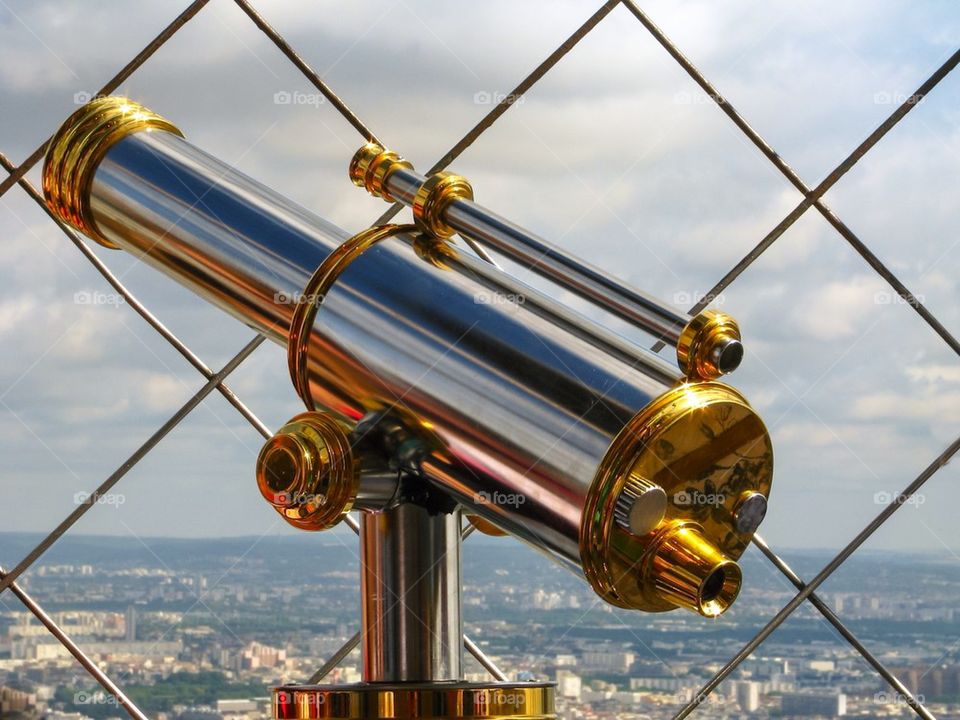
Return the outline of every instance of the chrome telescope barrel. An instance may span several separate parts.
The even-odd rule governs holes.
[[[772,478],[772,447],[761,419],[738,392],[725,384],[681,376],[675,368],[456,246],[411,226],[384,226],[351,236],[186,142],[170,122],[125,99],[97,99],[70,117],[51,142],[44,168],[44,189],[49,205],[59,216],[106,246],[125,249],[275,341],[288,346],[292,379],[309,412],[297,417],[264,446],[257,469],[261,490],[292,524],[312,530],[330,526],[359,503],[369,466],[382,483],[382,463],[371,461],[368,434],[379,428],[390,466],[434,485],[473,515],[534,545],[584,576],[605,601],[652,612],[684,607],[711,617],[725,611],[739,591],[740,573],[736,563],[760,521]]]
[[[527,269],[634,326],[651,334],[659,341],[677,349],[681,369],[687,374],[713,379],[736,369],[742,360],[743,350],[739,330],[732,321],[724,316],[723,334],[711,348],[706,362],[687,357],[689,341],[685,336],[693,332],[702,321],[630,286],[473,201],[473,190],[466,178],[442,172],[429,178],[420,175],[402,158],[374,143],[369,143],[356,152],[350,167],[351,180],[375,196],[413,208],[418,225],[438,236],[449,237],[458,233],[498,252]]]

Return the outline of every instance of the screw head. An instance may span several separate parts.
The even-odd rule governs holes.
[[[736,508],[734,515],[734,525],[739,534],[752,534],[758,529],[764,518],[767,510],[767,498],[759,492],[748,492],[743,495]]]

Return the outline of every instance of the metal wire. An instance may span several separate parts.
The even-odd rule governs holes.
[[[822,196],[960,62],[958,50],[815,188],[810,189],[785,160],[747,122],[633,0],[608,0],[576,31],[501,101],[430,169],[431,174],[447,167],[621,2],[761,152],[803,195],[805,199],[728,272],[705,297],[711,297],[727,287],[811,207],[815,208],[875,271],[890,285],[959,356],[960,343],[845,223],[821,200]],[[263,340],[262,336],[252,340],[220,372],[213,372],[130,293],[74,232],[58,222],[60,227],[101,274],[147,322],[202,374],[207,383],[96,490],[88,503],[80,506],[8,573],[0,577],[0,592],[9,588],[24,600],[15,580],[133,466],[215,388],[266,438],[271,433],[222,382]],[[816,596],[815,589],[894,513],[900,502],[887,507],[806,585],[759,537],[754,541],[766,557],[797,587],[799,592],[769,623],[705,685],[676,718],[684,718],[807,599],[907,702],[921,718],[933,717]],[[375,135],[247,0],[234,0],[251,20],[306,77],[365,139],[376,141]],[[97,93],[110,94],[206,5],[209,0],[195,0]],[[43,156],[47,141],[16,167],[0,154],[0,163],[9,174],[0,184],[0,196],[18,182],[33,200],[45,206],[37,190],[23,177]],[[917,490],[960,449],[960,439],[939,455],[901,495],[901,500]],[[102,672],[81,662],[103,687],[116,696],[131,717],[143,718],[132,704],[123,704],[123,693]],[[324,676],[360,642],[359,632],[311,678],[311,683]],[[497,679],[504,679],[502,672],[465,636],[465,646]],[[46,614],[49,630],[68,647],[80,651]],[[402,208],[398,203],[387,210],[377,222],[387,222]],[[481,256],[493,262],[483,249],[470,243]],[[347,524],[357,532],[357,523],[348,516]],[[695,313],[707,304],[701,301],[690,310]]]
[[[207,4],[210,0],[195,0],[142,50],[115,75],[98,91],[97,95],[108,95],[112,93],[124,82],[155,52]],[[6,178],[0,184],[0,197],[4,194],[28,172],[42,157],[51,138],[47,138],[43,143]]]
[[[681,720],[686,717],[705,700],[710,693],[771,634],[838,568],[881,526],[904,504],[943,466],[947,464],[960,448],[960,438],[958,438],[930,463],[918,477],[912,482],[859,533],[786,605],[751,640],[706,683],[687,705],[675,716],[674,720]]]
[[[937,720],[914,696],[859,640],[842,622],[832,610],[814,593],[810,593],[808,600],[867,662],[883,677],[916,713],[925,720]],[[760,535],[755,534],[752,541],[769,561],[786,576],[799,591],[804,591],[806,586],[799,576],[778,556],[769,547]]]
[[[780,154],[776,152],[697,68],[633,0],[623,0],[625,5],[664,48],[713,101],[777,169],[807,198],[813,192]],[[813,205],[821,214],[868,263],[879,274],[903,297],[956,353],[960,354],[960,344],[917,298],[827,206],[818,196]],[[903,105],[909,105],[884,131],[889,130],[912,106],[920,101],[957,63],[960,58],[956,53]],[[692,312],[699,312],[705,305],[698,305]]]
[[[330,657],[310,678],[307,684],[318,684],[332,672],[360,643],[362,635],[359,630],[341,646],[339,650]],[[474,641],[464,634],[463,639],[463,645],[484,668],[498,681],[507,681],[507,677],[489,657],[479,648]]]
[[[132,468],[194,409],[234,370],[266,339],[260,335],[250,341],[219,371],[210,377],[205,384],[100,485],[97,489],[51,532],[12,569],[0,581],[0,593],[5,590],[38,558],[51,546],[104,495]]]
[[[57,624],[32,597],[15,582],[11,582],[10,589],[23,604],[72,655],[91,676],[108,692],[116,698],[119,705],[135,720],[150,720],[120,689],[76,644]],[[0,579],[6,576],[0,567]]]
[[[46,213],[112,287],[123,296],[125,302],[151,326],[195,368],[209,381],[214,372],[197,356],[132,294],[96,255],[78,233],[61,221],[50,209],[37,189],[24,177],[17,182],[25,191]],[[216,388],[226,400],[238,410],[260,434],[267,438],[271,436],[270,431],[229,388],[225,383],[220,383]],[[0,153],[0,165],[9,172],[13,170],[13,165],[6,156]]]
[[[235,0],[236,3],[253,22],[277,47],[284,55],[324,96],[357,131],[369,141],[379,143],[378,138],[353,112],[346,104],[301,57],[277,31],[245,0]]]

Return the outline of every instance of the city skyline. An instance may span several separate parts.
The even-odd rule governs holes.
[[[791,206],[797,197],[731,129],[728,122],[620,7],[454,164],[472,179],[484,203],[663,299],[683,305],[702,293]],[[730,382],[745,392],[769,424],[776,453],[775,483],[763,534],[774,547],[840,547],[895,496],[960,429],[956,362],[933,334],[818,218],[810,215],[715,301],[743,326],[748,356]],[[199,385],[195,373],[123,305],[21,192],[5,194],[0,219],[8,250],[1,268],[0,333],[11,352],[0,376],[4,498],[24,511],[8,519],[10,530],[52,528]],[[649,10],[810,183],[815,181],[913,89],[947,52],[957,19],[937,4],[853,4],[801,13],[787,3],[672,6],[654,1]],[[467,35],[460,16],[438,4],[358,4],[337,13],[333,24],[319,6],[286,3],[275,9],[277,25],[397,149],[426,166],[585,15],[576,3],[549,3],[550,22],[523,26],[524,42],[498,49],[495,32],[511,6],[495,2],[476,9]],[[347,229],[363,226],[381,209],[348,183],[344,166],[360,141],[232,4],[212,4],[120,90],[174,119],[194,142]],[[960,327],[953,241],[956,207],[942,195],[958,145],[955,115],[956,78],[948,76],[827,198],[950,327]],[[123,536],[177,534],[290,533],[255,493],[252,468],[261,438],[218,397],[211,397],[116,488],[124,504],[96,508],[74,530]],[[126,23],[121,44],[88,40],[110,36],[123,12],[15,3],[1,9],[4,154],[22,158],[111,73],[120,57],[168,20],[165,3],[146,3]],[[212,367],[247,340],[250,331],[123,254],[96,251]],[[959,552],[950,509],[960,500],[955,466],[946,467],[868,543],[870,547]],[[301,409],[286,374],[284,352],[264,346],[231,379],[231,384],[272,429]],[[598,107],[614,131],[597,134]],[[588,197],[586,205],[556,203],[555,197]],[[153,508],[175,504],[177,523]],[[408,58],[410,64],[383,64],[390,53]],[[389,25],[396,28],[386,46],[376,39]],[[242,73],[243,91],[230,90]]]

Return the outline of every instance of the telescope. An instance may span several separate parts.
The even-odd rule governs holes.
[[[176,125],[127,98],[97,98],[71,115],[50,142],[42,174],[45,199],[59,217],[105,247],[123,249],[287,349],[290,378],[305,407],[266,442],[258,457],[255,476],[260,494],[294,527],[314,531],[335,527],[350,511],[360,511],[362,683],[351,685],[288,685],[273,689],[275,718],[554,718],[554,689],[550,683],[464,682],[460,551],[463,517],[483,532],[515,536],[584,578],[603,601],[622,608],[658,613],[682,608],[706,617],[718,617],[734,602],[743,579],[737,562],[763,518],[772,482],[772,446],[762,420],[741,393],[718,379],[738,366],[744,353],[740,329],[732,318],[712,310],[689,316],[616,280],[478,204],[466,178],[442,172],[425,178],[397,154],[370,142],[349,162],[349,179],[377,197],[411,206],[414,222],[371,227],[351,235],[188,143]],[[512,259],[560,287],[676,349],[676,365],[628,341],[465,249],[456,236]]]

